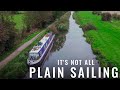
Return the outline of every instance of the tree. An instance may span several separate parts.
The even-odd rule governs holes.
[[[52,12],[50,11],[28,11],[24,14],[26,14],[26,16],[24,20],[27,26],[27,29],[40,28],[46,27],[45,26],[45,24],[50,22],[52,19]]]
[[[14,25],[15,27],[15,23],[13,23],[13,22],[9,20],[9,16],[12,15],[10,13],[5,11],[1,11],[0,14],[0,55],[3,51],[8,50],[10,49],[8,48],[12,48],[14,45],[15,40],[15,36],[16,34],[14,30],[15,30]]]
[[[19,14],[19,11],[10,11],[11,14]]]
[[[26,24],[27,28],[27,31],[29,31],[34,28],[43,28],[47,26],[49,26],[47,25],[56,20],[56,18],[60,18],[60,16],[61,16],[67,11],[27,11],[25,16],[26,16],[24,20]]]
[[[66,11],[53,11],[53,16],[54,20],[57,19],[59,19],[62,15],[66,13]]]

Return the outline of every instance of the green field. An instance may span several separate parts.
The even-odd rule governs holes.
[[[47,32],[48,31],[45,30],[41,31],[41,32],[39,36],[30,46],[25,49],[15,58],[10,62],[2,69],[0,71],[0,79],[12,79],[23,78],[27,72],[28,71],[27,64],[26,64],[28,56],[28,52],[32,49],[32,47],[38,43],[38,42]]]
[[[85,37],[86,37],[88,42],[92,45],[92,48],[94,52],[97,56],[97,58],[100,62],[101,66],[117,66],[120,70],[120,21],[116,21],[114,20],[111,22],[103,21],[101,20],[101,16],[95,15],[93,15],[91,11],[79,11],[74,13],[74,17],[76,20],[78,24],[83,25],[87,24],[88,23],[92,23],[95,27],[96,25],[97,30],[90,30],[85,32]]]
[[[15,14],[17,15],[13,15],[13,22],[17,23],[16,24],[15,27],[17,30],[21,30],[25,27],[26,27],[23,20],[25,16],[24,14]]]

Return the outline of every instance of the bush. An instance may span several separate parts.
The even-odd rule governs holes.
[[[93,24],[89,23],[87,23],[87,24],[82,26],[83,31],[93,30],[97,30],[97,29]]]
[[[55,19],[59,19],[62,15],[66,13],[68,11],[55,11],[51,12],[53,13],[53,18]]]
[[[112,18],[116,20],[120,20],[120,15],[117,14],[117,13],[113,13],[115,14],[112,14]]]
[[[92,14],[101,15],[103,13],[100,11],[92,11]]]
[[[109,13],[103,13],[102,16],[102,21],[111,21],[112,15]]]
[[[25,72],[27,69],[25,67],[26,64],[21,62],[22,63],[16,62],[15,61],[13,66],[12,64],[8,69],[4,69],[4,73],[5,71],[4,75],[2,74],[0,74],[1,78],[6,79],[10,79],[8,78],[12,79],[16,79],[16,75],[17,76],[19,76],[17,78],[23,78],[26,72]],[[13,70],[13,68],[14,68],[14,69]],[[25,70],[24,71],[24,69],[25,69]]]
[[[19,60],[22,61],[26,59],[25,56],[26,55],[19,55]]]
[[[120,20],[120,15],[117,15],[117,20]]]
[[[29,56],[29,51],[27,51],[23,54],[27,57]]]
[[[112,14],[112,18],[115,19],[117,19],[117,13],[113,13],[115,14]]]
[[[62,23],[58,25],[57,29],[60,31],[66,31],[67,29],[66,25]]]
[[[15,39],[16,35],[15,31],[16,33],[15,24],[15,23],[11,21],[8,17],[10,15],[12,14],[10,14],[6,15],[5,12],[1,13],[0,11],[0,18],[1,16],[0,21],[0,54],[4,53],[3,52],[3,51],[7,51],[14,47]]]
[[[53,33],[58,33],[58,31],[55,23],[52,24],[47,27],[48,30],[55,32]]]

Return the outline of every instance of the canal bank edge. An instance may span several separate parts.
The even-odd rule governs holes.
[[[28,68],[26,64],[27,59],[28,55],[27,52],[29,52],[34,45],[47,33],[48,29],[51,30],[52,28],[49,29],[48,27],[47,29],[43,31],[35,41],[28,47],[21,52],[18,56],[8,63],[5,67],[0,70],[0,79],[17,79],[25,77],[26,74],[28,70]],[[62,15],[60,19],[56,21],[52,24],[50,25],[54,25],[57,26],[57,25],[62,23],[62,25],[65,24],[66,25],[65,28],[68,29],[69,27],[69,20],[70,12],[65,13],[63,16]],[[58,27],[55,28],[58,29]],[[54,31],[53,29],[52,31]],[[59,31],[60,33],[60,30]]]
[[[86,33],[88,32],[86,31],[84,31],[84,35],[82,36],[86,37],[86,40],[91,46],[94,54],[98,57],[95,58],[98,59],[100,62],[101,67],[106,67],[107,66],[107,62],[103,61],[101,60],[103,59],[99,57],[103,57],[101,53],[99,51],[95,51],[97,50],[93,48],[91,43],[93,42],[89,39],[89,38]],[[76,11],[73,15],[73,17],[76,21],[77,24],[80,25],[80,27],[81,29],[82,27],[81,28],[82,24],[81,26],[80,24],[78,19],[78,16],[76,15]]]

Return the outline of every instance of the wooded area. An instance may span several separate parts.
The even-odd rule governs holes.
[[[19,11],[0,11],[0,56],[4,51],[8,51],[11,47],[12,48],[17,44],[19,43],[16,43],[17,41],[25,38],[27,36],[25,35],[29,35],[30,32],[47,27],[49,24],[53,22],[66,12],[67,11],[23,11],[25,12]],[[23,23],[21,24],[24,24],[23,30],[19,30],[19,33],[18,31],[16,27],[15,27],[17,23],[15,23],[14,18],[15,15],[21,15],[22,13],[24,17],[23,18],[19,18],[23,20]]]

